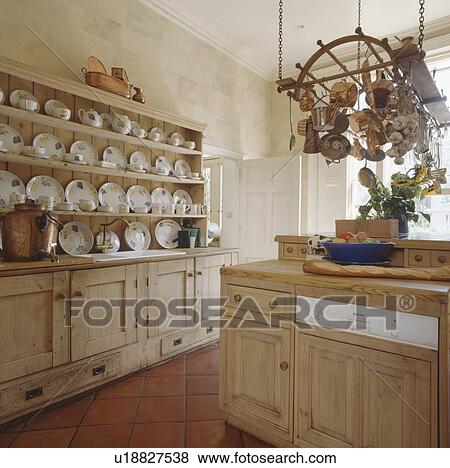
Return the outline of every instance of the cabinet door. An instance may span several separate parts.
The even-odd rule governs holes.
[[[0,278],[0,382],[16,378],[66,363],[69,359],[69,337],[68,330],[64,325],[64,300],[68,295],[69,284],[67,272],[58,272]]]
[[[287,438],[290,432],[290,402],[292,375],[290,367],[291,335],[291,329],[270,329],[265,327],[260,329],[223,329],[221,333],[221,342],[222,358],[223,406],[226,411],[246,420],[254,418],[257,423],[265,421],[280,428],[282,433],[281,437]]]
[[[149,298],[156,298],[163,302],[168,312],[164,318],[164,322],[157,327],[152,327],[148,328],[148,336],[162,335],[170,331],[176,332],[178,327],[171,326],[171,322],[175,320],[183,320],[183,317],[175,316],[169,313],[170,305],[170,301],[174,299],[182,299],[181,306],[186,305],[186,298],[195,298],[194,283],[194,259],[183,259],[179,260],[166,261],[149,263],[149,285],[148,290]],[[149,319],[155,319],[160,313],[153,307],[149,313]]]
[[[294,387],[295,398],[296,430],[296,437],[320,447],[350,447],[356,445],[356,436],[358,429],[358,362],[357,357],[352,355],[350,346],[328,340],[307,336],[297,332],[296,337],[296,361],[297,369]]]
[[[71,327],[71,355],[73,361],[133,343],[137,341],[137,329],[132,307],[123,304],[113,306],[111,320],[106,324],[95,324],[95,321],[99,320],[105,316],[105,309],[100,305],[89,310],[90,324],[84,319],[78,308],[72,310]],[[137,265],[129,265],[116,267],[77,271],[72,274],[71,289],[73,299],[109,301],[111,299],[120,300],[137,298]]]

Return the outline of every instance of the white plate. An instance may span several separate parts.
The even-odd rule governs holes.
[[[186,177],[192,172],[191,168],[188,162],[184,160],[180,159],[175,161],[174,169],[175,167],[175,172],[177,176]]]
[[[66,149],[63,143],[59,138],[54,135],[46,133],[42,133],[33,138],[33,146],[45,148],[46,152],[51,158],[59,161],[63,160],[66,153]]]
[[[122,187],[117,184],[112,182],[109,182],[102,185],[99,190],[99,201],[102,206],[108,206],[113,207],[114,211],[119,212],[119,205],[127,205],[127,197]]]
[[[192,199],[189,193],[182,189],[179,189],[174,192],[173,197],[173,203],[178,204],[191,205],[193,204]]]
[[[150,172],[151,165],[149,157],[147,154],[141,151],[136,151],[131,154],[130,159],[130,164],[138,164],[142,165],[147,172]]]
[[[178,233],[181,229],[180,225],[176,222],[172,220],[162,220],[156,225],[155,230],[155,236],[158,243],[164,248],[168,249],[172,249],[178,247]]]
[[[153,204],[165,205],[172,204],[173,202],[172,195],[165,189],[160,187],[153,189],[151,196],[151,200]]]
[[[173,132],[170,136],[170,138],[178,138],[180,141],[180,145],[178,146],[184,146],[186,140],[185,139],[181,134],[177,132]]]
[[[89,142],[81,140],[78,140],[73,143],[70,148],[70,153],[79,154],[83,156],[83,161],[84,161],[90,164],[94,164],[98,162],[98,153],[96,148]]]
[[[97,190],[95,188],[90,182],[82,180],[72,180],[66,187],[65,192],[66,200],[74,206],[77,211],[80,210],[78,206],[80,200],[86,200],[93,201],[97,207],[99,202]]]
[[[111,253],[118,252],[120,248],[120,242],[119,238],[115,232],[107,230],[104,236],[103,230],[97,234],[95,238],[96,242],[96,246],[104,243],[104,237],[106,238],[106,243],[110,244],[113,246],[110,248],[105,250],[105,253]]]
[[[137,251],[142,250],[146,250],[149,248],[151,241],[151,235],[149,230],[144,224],[137,222],[133,222],[125,229],[124,236],[125,242],[129,248]]]
[[[116,165],[122,169],[125,169],[127,165],[127,161],[125,156],[121,149],[117,147],[113,146],[109,146],[104,150],[103,155],[103,160],[107,162],[115,163]]]
[[[23,151],[24,144],[23,140],[20,134],[15,128],[8,125],[0,123],[0,140],[2,143],[2,151],[15,153],[19,154]]]
[[[155,166],[159,173],[161,173],[165,175],[168,175],[175,170],[172,164],[169,159],[165,156],[158,156],[156,160]]]
[[[58,204],[65,201],[63,188],[59,182],[51,176],[43,175],[39,175],[30,179],[26,187],[26,192],[29,197],[37,202],[40,196],[50,196],[54,198],[54,203]]]
[[[150,194],[147,189],[142,186],[138,185],[133,185],[128,189],[127,193],[127,197],[128,203],[132,210],[135,211],[135,208],[148,208],[147,212],[150,210],[152,202],[152,198]]]
[[[38,104],[37,105],[37,109],[33,112],[39,112],[40,108],[40,104],[37,98],[31,93],[25,90],[24,90],[19,89],[12,91],[10,95],[10,102],[13,107],[24,109],[18,104],[22,101],[28,100],[33,101]]]
[[[94,244],[94,237],[91,231],[85,224],[77,222],[70,222],[65,224],[58,237],[60,245],[65,252],[70,255],[81,255],[88,254],[91,250]]]
[[[10,194],[15,193],[24,195],[26,194],[25,187],[21,179],[14,174],[8,171],[0,170],[0,207],[5,208],[9,207],[10,203]]]
[[[64,120],[68,120],[70,119],[71,111],[68,106],[61,101],[54,99],[49,99],[44,105],[44,109],[47,115]],[[60,109],[59,108],[68,110],[68,117],[64,118],[59,115],[58,116],[57,109]]]

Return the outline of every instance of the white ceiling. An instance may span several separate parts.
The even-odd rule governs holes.
[[[278,0],[144,0],[147,4],[175,20],[194,33],[230,54],[260,74],[266,77],[274,77],[277,60]],[[353,33],[357,20],[357,0],[284,0],[285,17],[284,26],[284,49],[285,63],[290,64],[299,61],[304,63],[317,48],[316,41],[321,38],[325,43],[337,37]],[[362,0],[362,28],[365,33],[379,37],[388,36],[407,30],[416,29],[418,22],[418,0]],[[450,21],[450,0],[428,0],[426,4],[426,22],[432,22],[447,17]]]

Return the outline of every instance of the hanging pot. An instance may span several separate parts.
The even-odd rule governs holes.
[[[311,114],[313,125],[315,130],[320,131],[327,131],[331,130],[334,126],[337,113],[337,107],[332,107],[324,103],[319,103],[311,110]]]
[[[349,140],[345,136],[341,135],[337,135],[327,134],[320,139],[320,151],[323,156],[328,159],[333,161],[337,161],[343,159],[349,155],[351,151],[351,145]]]
[[[306,136],[307,128],[307,124],[310,119],[311,118],[308,118],[299,120],[297,126],[297,134],[304,137]]]
[[[356,111],[349,116],[349,120],[350,128],[357,134],[364,132],[367,130],[369,123],[369,118],[366,112],[362,111]]]
[[[376,185],[376,176],[372,170],[367,167],[362,167],[358,173],[358,179],[361,185],[367,188],[374,188]]]
[[[310,90],[306,90],[300,99],[299,103],[299,107],[302,112],[308,112],[314,107],[315,101],[315,97],[314,93]]]
[[[307,154],[316,154],[320,152],[320,142],[319,133],[314,129],[312,120],[310,117],[307,121],[306,130],[306,135],[304,145],[303,152]]]
[[[334,127],[328,131],[331,134],[341,134],[348,130],[349,124],[349,120],[347,116],[342,112],[338,112],[335,121]]]
[[[335,105],[338,107],[346,108],[347,107],[353,107],[356,103],[358,95],[358,89],[355,83],[342,81],[334,84],[333,85],[330,92],[330,104]]]

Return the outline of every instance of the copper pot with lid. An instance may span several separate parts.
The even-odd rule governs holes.
[[[3,251],[5,261],[24,261],[39,260],[47,258],[53,258],[55,249],[57,244],[58,231],[63,225],[55,214],[48,212],[44,206],[27,199],[25,203],[16,204],[13,211],[8,212],[0,217]]]

